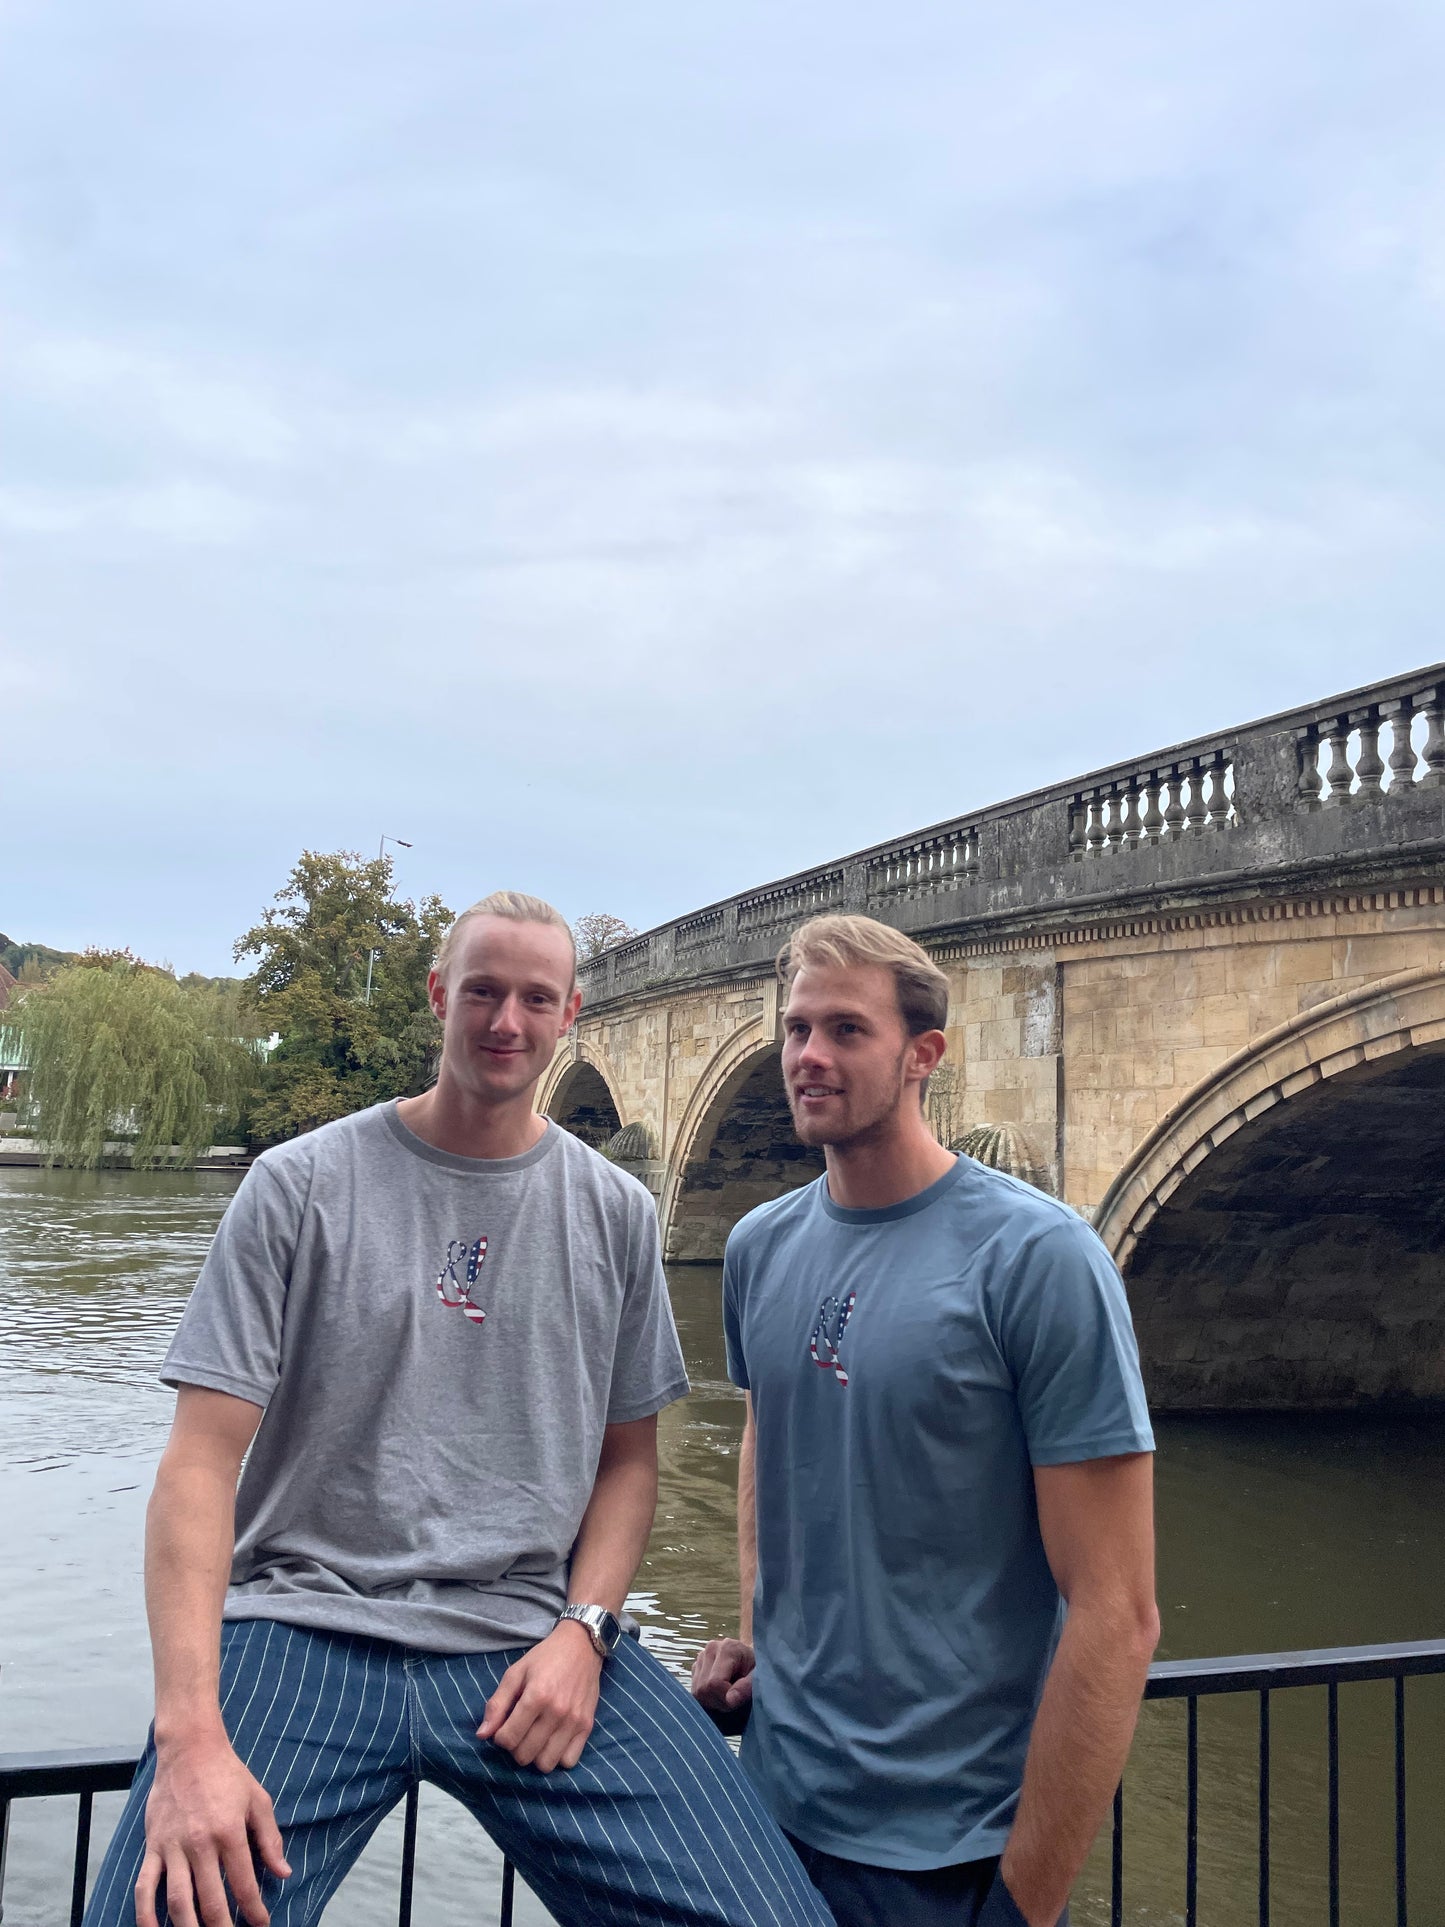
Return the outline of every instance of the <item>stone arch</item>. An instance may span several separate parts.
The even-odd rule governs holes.
[[[545,1075],[537,1099],[538,1109],[597,1149],[621,1129],[623,1118],[616,1075],[603,1054],[579,1037],[574,1050],[557,1058]]]
[[[680,1120],[660,1205],[665,1255],[672,1262],[720,1262],[728,1230],[748,1209],[810,1181],[823,1169],[823,1155],[800,1144],[793,1133],[782,1083],[778,1042],[761,1016],[735,1031],[710,1062]]]
[[[1099,1206],[1096,1227],[1125,1273],[1153,1401],[1174,1408],[1408,1405],[1445,1401],[1445,965],[1394,975],[1319,1004],[1240,1051],[1189,1093],[1140,1145]]]

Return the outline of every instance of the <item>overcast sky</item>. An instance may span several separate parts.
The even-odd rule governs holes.
[[[899,0],[651,0],[203,5],[5,0],[0,9],[0,275],[6,312],[0,378],[0,931],[69,948],[96,941],[215,973],[305,847],[373,851],[383,831],[403,838],[398,885],[461,905],[502,884],[647,925],[797,868],[1088,768],[1444,657],[1445,10],[1432,3],[1224,0],[1193,9],[1065,0],[983,8]]]

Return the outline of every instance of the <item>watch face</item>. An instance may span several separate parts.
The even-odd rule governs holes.
[[[599,1637],[607,1653],[611,1653],[619,1642],[621,1635],[621,1624],[617,1617],[605,1609],[599,1616],[596,1629]]]

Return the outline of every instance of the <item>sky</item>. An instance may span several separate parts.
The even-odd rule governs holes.
[[[1225,0],[1194,9],[1058,0],[989,7],[850,0],[614,0],[606,7],[535,0],[254,0],[250,6],[0,0],[0,932],[69,949],[96,943],[216,974],[305,848],[365,851],[398,836],[397,887],[460,907],[499,886],[649,926],[733,892],[1042,784],[1444,658],[1445,10],[1428,3]]]

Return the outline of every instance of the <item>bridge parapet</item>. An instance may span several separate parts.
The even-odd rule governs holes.
[[[1205,903],[1250,891],[1276,895],[1302,883],[1345,889],[1394,881],[1445,855],[1445,664],[1438,664],[1016,797],[691,912],[581,966],[579,976],[590,1008],[682,982],[758,971],[799,921],[824,910],[864,911],[917,936],[942,941],[1017,928],[1059,929],[1167,901]]]

